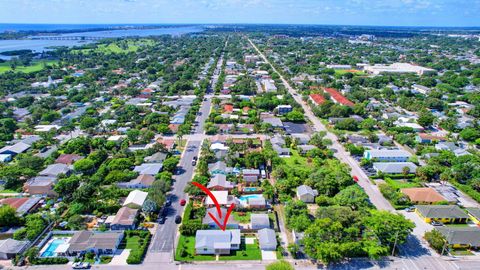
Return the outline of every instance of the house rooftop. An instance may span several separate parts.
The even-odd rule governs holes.
[[[456,205],[417,205],[416,208],[417,210],[423,217],[428,218],[463,218],[468,219],[469,216],[458,206]]]
[[[443,196],[432,188],[404,188],[400,190],[404,194],[412,201],[415,202],[419,202],[434,203],[442,201],[447,201]]]
[[[453,227],[455,228],[443,226],[436,228],[445,238],[449,244],[469,245],[473,247],[480,247],[480,228],[476,227]]]

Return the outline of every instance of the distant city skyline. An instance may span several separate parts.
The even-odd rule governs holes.
[[[322,0],[178,0],[174,1],[162,0],[0,0],[0,23],[79,24],[144,24],[235,23],[295,24],[373,25],[386,26],[480,26],[480,0]]]

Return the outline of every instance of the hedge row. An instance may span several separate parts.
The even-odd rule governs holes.
[[[127,237],[132,237],[137,236],[140,238],[138,242],[138,249],[133,249],[131,250],[128,258],[127,259],[127,264],[141,264],[148,248],[151,237],[151,235],[149,231],[144,231],[137,230],[133,231],[127,231],[126,234]]]

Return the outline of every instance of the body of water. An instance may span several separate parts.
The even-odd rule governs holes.
[[[61,34],[60,36],[78,36],[108,38],[132,37],[134,36],[143,37],[165,35],[171,35],[175,36],[203,31],[203,28],[199,26],[180,26],[178,27],[168,27],[149,29],[128,29],[103,31],[83,32],[79,31],[74,33]],[[0,40],[0,52],[16,50],[24,50],[29,49],[37,52],[48,51],[49,47],[64,46],[71,47],[85,44],[93,41],[69,40],[33,40],[25,39],[23,40]],[[83,30],[101,27],[103,25],[98,25],[95,27],[88,25],[89,28],[82,28]],[[73,29],[71,28],[58,28],[58,26],[49,30],[54,30]],[[0,58],[5,59],[9,59],[10,57],[0,55]],[[40,28],[36,31],[45,31],[48,29]],[[0,32],[2,32],[2,27],[6,28],[0,24]],[[42,25],[36,25],[38,29]],[[53,27],[50,24],[46,26]],[[65,26],[72,27],[71,25]]]

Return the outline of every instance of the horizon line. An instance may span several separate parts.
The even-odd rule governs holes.
[[[476,28],[480,29],[480,25],[476,26],[450,26],[444,25],[440,26],[418,25],[382,25],[354,24],[347,24],[307,23],[247,23],[222,23],[220,22],[212,23],[152,23],[148,22],[144,23],[75,23],[71,22],[67,23],[27,23],[29,22],[22,23],[0,22],[0,25],[73,25],[93,25],[157,25],[199,25],[197,26],[206,25],[273,25],[286,25],[309,26],[350,26],[373,27],[388,27],[411,28],[458,28],[462,29],[471,28]]]

